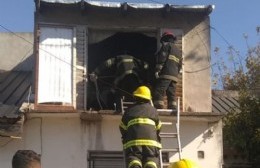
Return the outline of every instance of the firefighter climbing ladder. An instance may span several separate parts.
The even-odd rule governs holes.
[[[161,149],[159,155],[160,159],[160,167],[162,168],[168,165],[164,165],[163,162],[163,152],[178,152],[179,156],[179,160],[183,159],[182,158],[181,153],[182,151],[180,137],[180,129],[179,131],[180,125],[180,97],[178,97],[177,102],[176,119],[175,128],[176,126],[176,132],[161,132],[160,135],[161,139],[168,138],[177,138],[177,147],[175,148],[163,148]],[[126,106],[133,104],[133,102],[124,102],[122,98],[121,100],[122,108],[122,113],[124,113],[124,109],[128,107]],[[166,112],[165,111],[170,113],[174,112],[176,112],[170,109],[157,109],[158,112],[162,111]],[[166,125],[171,126],[175,125],[174,124],[174,122],[162,122],[162,126]],[[153,106],[152,102],[151,103]],[[162,145],[163,147],[163,144]]]
[[[181,152],[182,152],[180,137],[180,129],[179,131],[180,125],[180,98],[178,97],[177,103],[176,120],[175,127],[176,125],[176,132],[168,132],[170,133],[162,132],[161,131],[160,136],[162,140],[165,138],[176,138],[177,140],[177,147],[173,148],[162,148],[160,151],[160,167],[162,168],[168,165],[164,165],[163,162],[163,152],[178,152],[179,156],[179,160],[183,159],[182,158]],[[174,125],[174,122],[162,122],[162,126],[166,125],[170,126]],[[173,110],[163,109],[157,109],[157,111],[165,111],[174,112]],[[162,145],[163,147],[163,144]]]

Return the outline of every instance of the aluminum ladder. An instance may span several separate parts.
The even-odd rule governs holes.
[[[172,138],[177,139],[177,147],[173,148],[168,148],[170,149],[164,148],[162,148],[159,153],[160,161],[160,167],[163,168],[164,166],[168,166],[170,164],[164,164],[163,161],[163,152],[173,152],[177,153],[178,151],[179,156],[179,160],[183,159],[182,158],[182,154],[181,153],[182,151],[180,137],[180,97],[178,97],[177,102],[176,120],[175,126],[176,128],[176,132],[162,132],[160,133],[161,141],[165,138]],[[162,126],[170,126],[174,125],[174,122],[162,122]],[[162,111],[171,112],[175,112],[174,110],[166,109],[157,109],[158,112]]]

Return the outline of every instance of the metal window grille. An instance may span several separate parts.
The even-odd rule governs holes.
[[[89,168],[123,168],[125,164],[124,165],[124,161],[123,152],[121,151],[88,151],[88,160]]]

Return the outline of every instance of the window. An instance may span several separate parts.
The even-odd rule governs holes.
[[[47,104],[72,104],[72,52],[73,42],[72,44],[73,36],[73,30],[69,28],[42,27],[40,27],[39,51],[38,74],[38,95],[37,99],[38,103]]]
[[[124,161],[123,152],[121,151],[89,151],[88,154],[88,158],[89,166],[87,167],[92,168],[123,168],[124,166]]]

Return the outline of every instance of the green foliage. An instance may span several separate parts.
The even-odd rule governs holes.
[[[259,98],[253,97],[245,92],[241,92],[239,98],[239,103],[240,105],[239,109],[235,109],[227,114],[224,120],[224,143],[228,146],[232,147],[236,149],[246,156],[250,162],[257,162],[260,157],[260,109]]]
[[[248,54],[245,61],[245,68],[241,65],[232,73],[226,72],[222,77],[223,86],[225,90],[237,90],[239,93],[238,101],[239,103],[239,108],[234,109],[225,116],[224,121],[224,143],[230,147],[234,148],[241,152],[242,154],[246,155],[249,161],[256,165],[260,166],[260,104],[259,100],[260,96],[260,45],[258,44],[257,46],[249,49]]]

